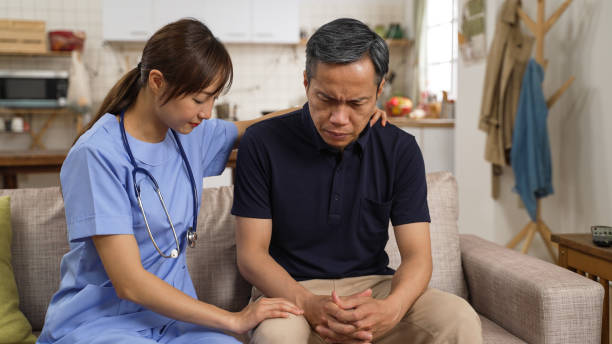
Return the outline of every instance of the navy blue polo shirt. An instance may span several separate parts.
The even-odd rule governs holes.
[[[260,122],[248,128],[240,143],[238,154],[232,214],[242,217],[272,219],[272,232],[269,254],[296,280],[344,278],[369,275],[394,274],[393,270],[387,266],[389,261],[384,249],[388,239],[388,224],[398,225],[417,222],[430,222],[424,164],[421,152],[413,136],[390,124],[383,128],[379,121],[372,127],[367,126],[357,140],[348,145],[342,152],[327,145],[316,130],[306,103],[301,110]]]

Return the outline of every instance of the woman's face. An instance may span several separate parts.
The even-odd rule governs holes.
[[[219,88],[218,84],[214,83],[197,93],[188,94],[175,98],[160,106],[158,111],[161,121],[165,123],[168,127],[182,134],[188,134],[204,120],[210,119],[215,100],[219,95],[212,93]]]
[[[188,134],[198,125],[204,120],[210,119],[214,102],[217,97],[213,92],[216,87],[211,87],[198,93],[189,94],[170,100],[160,108],[162,120],[171,128],[180,133],[184,134]]]

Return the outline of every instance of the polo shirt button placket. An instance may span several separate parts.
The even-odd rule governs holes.
[[[341,168],[340,166],[336,166],[333,177],[331,194],[329,211],[328,218],[330,224],[334,224],[336,225],[341,223],[341,211],[342,207],[341,194],[341,189],[343,184],[342,179]]]

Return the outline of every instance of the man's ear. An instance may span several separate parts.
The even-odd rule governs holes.
[[[383,78],[378,87],[377,94],[376,93],[376,98],[377,100],[380,96],[382,92],[384,84],[385,84],[386,80],[387,79]]]
[[[303,83],[306,90],[307,92],[309,84],[307,76],[307,73],[304,69],[303,76]]]
[[[156,96],[160,96],[164,92],[166,85],[166,83],[163,75],[162,72],[156,69],[152,69],[149,73],[147,83],[147,85],[149,88]]]

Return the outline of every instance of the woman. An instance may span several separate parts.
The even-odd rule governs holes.
[[[60,288],[51,301],[39,343],[199,343],[236,343],[235,339],[219,330],[244,333],[265,319],[300,314],[303,310],[283,299],[263,299],[234,314],[198,300],[186,266],[185,249],[193,243],[203,177],[221,174],[230,152],[252,121],[234,123],[209,119],[214,101],[232,83],[232,64],[227,51],[203,24],[195,20],[185,19],[167,25],[154,34],[145,45],[140,63],[117,83],[105,98],[96,118],[74,144],[63,165],[60,176],[65,206],[70,250],[62,259]]]

